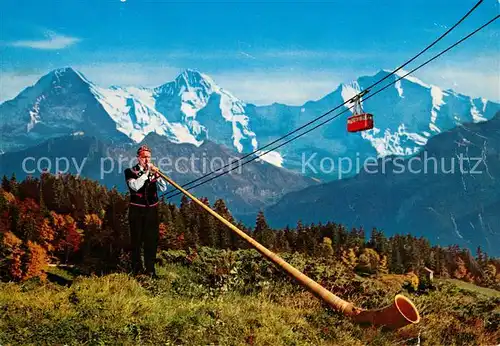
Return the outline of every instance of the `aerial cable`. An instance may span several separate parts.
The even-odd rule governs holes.
[[[500,17],[500,15],[496,16],[466,36],[449,47],[420,65],[397,79],[395,81],[391,82],[364,99],[363,102],[367,100],[381,92],[390,86],[396,83],[410,74],[421,68],[469,38],[484,28],[492,23]],[[354,105],[350,107],[330,118],[318,124],[312,128],[290,139],[283,143],[272,148],[265,152],[255,156],[249,160],[242,163],[241,166],[251,162],[265,155],[270,152],[279,148],[296,139],[333,120],[344,113],[350,110]],[[213,177],[207,180],[197,184],[187,189],[188,191],[194,188],[209,182],[236,169],[239,166],[236,166]],[[171,198],[177,196],[182,192],[177,192],[172,195],[166,197]]]
[[[359,99],[364,93],[369,92],[369,90],[388,78],[420,56],[428,50],[447,35],[466,19],[484,0],[480,0],[456,23],[449,29],[415,56],[384,77],[368,87],[363,91],[354,96],[340,105],[328,111],[322,115],[316,118],[294,130],[283,136],[250,153],[246,154],[237,160],[227,164],[224,166],[208,173],[181,186],[186,187],[208,176],[221,171],[227,167],[239,162],[252,155],[257,154],[264,149],[276,143],[281,140],[286,138],[300,130],[323,118],[346,104]],[[171,196],[167,196],[169,199]]]

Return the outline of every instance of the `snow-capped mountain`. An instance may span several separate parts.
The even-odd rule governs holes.
[[[116,130],[116,124],[91,92],[89,83],[82,79],[80,75],[71,69],[58,69],[42,77],[36,84],[25,89],[15,98],[0,105],[0,131],[1,135],[0,149],[4,152],[23,149],[38,144],[47,139],[71,134],[75,132],[82,132],[100,137],[118,141],[125,141],[129,138]]]
[[[234,147],[239,153],[257,150],[256,134],[249,129],[249,117],[245,114],[246,104],[227,91],[218,86],[210,77],[195,70],[186,70],[173,81],[154,89],[154,95],[156,102],[156,109],[174,122],[178,122],[187,125],[192,135],[199,141],[209,138],[228,147]]]
[[[500,109],[500,105],[482,98],[475,99],[449,90],[443,90],[436,86],[429,85],[411,76],[407,76],[376,95],[370,96],[386,85],[399,79],[406,72],[400,72],[390,76],[364,96],[362,103],[364,111],[374,115],[374,129],[359,133],[348,133],[346,129],[346,119],[353,113],[348,110],[333,120],[276,150],[278,155],[282,157],[284,167],[299,170],[306,174],[327,180],[355,175],[355,160],[363,163],[365,159],[394,155],[407,156],[417,154],[432,136],[467,122],[480,122],[491,118]],[[350,83],[340,85],[335,91],[316,101],[310,101],[301,106],[291,106],[276,104],[264,107],[251,106],[247,112],[250,116],[252,129],[257,134],[259,143],[267,143],[273,141],[278,135],[287,133],[307,123],[349,100],[353,96],[391,73],[382,69],[375,76],[364,76]],[[305,128],[301,133],[351,107],[352,103],[342,107]],[[354,163],[349,171],[348,162]]]
[[[244,110],[245,104],[217,85],[210,77],[193,70],[186,70],[173,81],[153,89],[133,87],[116,87],[104,88],[96,85],[90,81],[81,73],[70,68],[56,70],[41,78],[39,82],[20,93],[17,98],[0,105],[0,126],[3,133],[10,133],[3,140],[3,150],[22,149],[38,143],[47,137],[56,137],[78,131],[83,131],[90,136],[104,134],[103,138],[126,137],[138,144],[146,135],[152,132],[165,136],[174,143],[189,143],[199,146],[208,138],[232,148],[239,152],[256,150],[257,146],[255,133],[249,130],[247,117]],[[13,133],[8,130],[14,128],[18,129]]]
[[[70,68],[54,70],[42,78],[33,86],[24,90],[14,99],[0,104],[0,130],[2,134],[1,150],[5,152],[22,149],[37,144],[46,139],[79,132],[105,139],[138,143],[151,132],[164,136],[173,143],[188,143],[199,146],[207,139],[241,153],[252,152],[322,115],[343,103],[357,93],[390,74],[383,69],[373,76],[365,76],[340,86],[331,93],[316,101],[310,101],[301,106],[291,106],[275,103],[268,106],[258,106],[241,101],[228,91],[218,86],[212,78],[195,70],[186,70],[174,80],[155,88],[125,87],[104,88],[93,83],[80,73]],[[366,158],[393,155],[409,156],[417,153],[431,137],[465,122],[480,122],[491,118],[500,105],[481,98],[475,99],[425,83],[409,75],[375,96],[378,89],[400,77],[404,72],[389,77],[365,96],[362,104],[365,111],[374,114],[375,126],[372,130],[354,134],[346,132],[346,118],[351,115],[350,111],[303,136],[267,154],[263,159],[275,165],[294,170],[303,174],[327,180],[354,175],[357,170],[340,166],[342,160],[365,162]],[[346,109],[342,107],[309,126],[306,130]]]

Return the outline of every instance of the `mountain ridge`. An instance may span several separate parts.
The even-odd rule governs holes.
[[[190,143],[196,146],[207,140],[224,145],[241,154],[257,151],[265,143],[269,143],[338,106],[379,79],[386,77],[388,83],[402,76],[402,71],[390,77],[388,70],[379,70],[374,76],[363,76],[354,81],[343,83],[320,99],[306,102],[300,106],[290,106],[276,102],[267,106],[258,106],[242,101],[220,86],[209,76],[194,69],[186,69],[173,80],[153,88],[113,86],[106,88],[95,85],[80,72],[66,67],[52,71],[43,77],[32,87],[25,89],[15,98],[0,104],[0,131],[5,134],[2,139],[2,151],[28,147],[47,137],[55,137],[81,131],[104,138],[111,137],[118,141],[138,143],[149,133],[153,132],[166,136],[173,143]],[[353,158],[356,153],[362,158],[392,155],[408,156],[418,152],[430,137],[468,121],[481,122],[491,118],[500,105],[483,98],[473,98],[428,84],[412,76],[406,76],[375,98],[363,101],[364,110],[374,114],[375,124],[373,130],[352,134],[347,132],[342,118],[330,122],[284,147],[274,150],[263,159],[273,164],[322,180],[338,179],[339,172],[335,169],[328,173],[304,172],[304,156],[317,155],[313,160],[316,167],[324,160],[340,157]],[[36,86],[50,84],[46,81],[65,78],[69,81],[46,92],[37,92]],[[337,111],[347,110],[344,106]],[[342,116],[349,116],[349,111]]]
[[[136,155],[138,144],[106,141],[96,137],[78,134],[49,139],[36,146],[14,152],[10,152],[0,155],[0,173],[9,177],[14,173],[17,179],[22,179],[29,175],[38,177],[46,167],[52,174],[69,173],[95,180],[110,188],[116,186],[120,192],[127,192],[123,171],[137,162]],[[284,193],[316,183],[314,180],[275,166],[261,160],[238,168],[227,174],[191,190],[196,196],[207,196],[212,202],[219,198],[223,198],[232,212],[246,214],[255,212],[263,206],[272,204]],[[154,161],[161,170],[181,185],[198,178],[208,172],[215,171],[224,165],[237,161],[239,155],[224,146],[207,140],[198,147],[188,143],[174,144],[163,136],[151,132],[139,144],[146,144],[152,148]],[[180,195],[171,200],[175,203],[180,202]],[[176,191],[173,187],[169,186],[167,193]]]

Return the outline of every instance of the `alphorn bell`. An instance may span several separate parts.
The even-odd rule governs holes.
[[[165,180],[216,218],[228,227],[251,245],[260,253],[275,264],[279,266],[288,274],[295,279],[312,293],[321,299],[332,308],[352,318],[356,323],[369,324],[376,326],[383,326],[390,329],[397,329],[410,324],[416,324],[421,320],[417,309],[410,299],[400,294],[396,295],[393,302],[386,307],[376,310],[367,310],[359,308],[337,296],[292,266],[277,255],[262,245],[225,219],[176,183],[176,182],[158,170],[158,172]]]

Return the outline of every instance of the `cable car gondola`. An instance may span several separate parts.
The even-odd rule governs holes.
[[[373,115],[369,113],[365,113],[362,108],[361,103],[361,97],[366,94],[369,90],[366,90],[359,94],[355,96],[351,102],[354,103],[353,113],[354,114],[347,119],[347,128],[348,132],[352,132],[352,133],[361,131],[365,131],[373,128],[374,124],[373,119]]]

